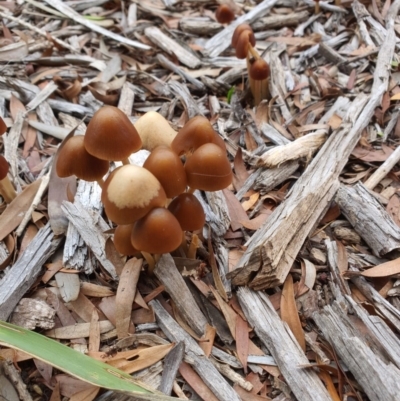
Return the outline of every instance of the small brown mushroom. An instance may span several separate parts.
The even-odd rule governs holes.
[[[256,43],[254,33],[251,27],[247,24],[239,24],[236,28],[233,34],[232,39],[232,46],[236,51],[236,55],[239,59],[243,59],[248,57],[249,52],[256,60],[260,57],[258,53],[254,48]]]
[[[154,208],[145,216],[136,222],[133,226],[131,237],[131,241],[134,248],[139,249],[143,252],[155,254],[159,254],[171,252],[178,248],[181,244],[182,234],[181,228],[178,221],[169,210],[162,208]]]
[[[177,219],[183,231],[194,231],[202,229],[205,223],[205,214],[203,208],[201,204],[194,194],[188,193],[183,193],[178,196],[169,204],[168,208],[171,212]]]
[[[190,188],[208,191],[215,191],[223,189],[229,186],[232,182],[233,176],[231,166],[225,151],[215,144],[210,143],[199,147],[187,161],[185,164],[185,168],[188,184]]]
[[[90,182],[97,181],[101,187],[103,184],[103,177],[108,172],[109,166],[109,161],[99,159],[88,153],[84,145],[84,136],[78,135],[70,138],[64,143],[63,143],[58,155],[56,166],[57,175],[62,178],[75,175],[79,178]]]
[[[172,198],[184,192],[186,188],[187,182],[185,171],[179,156],[166,146],[157,146],[151,153],[144,163],[143,167],[150,171],[159,181],[164,189],[167,197]]]
[[[215,15],[218,22],[222,24],[227,24],[234,20],[235,19],[235,15],[233,10],[226,4],[221,4],[217,9]]]
[[[5,203],[11,203],[12,201],[17,195],[15,190],[7,175],[9,170],[9,166],[7,161],[1,154],[0,157],[0,193],[4,199]]]
[[[264,99],[269,99],[269,90],[268,86],[270,73],[270,69],[268,63],[264,59],[260,58],[250,63],[249,72],[249,77],[251,90],[255,101],[255,105],[257,105]]]
[[[116,249],[120,254],[130,256],[131,256],[136,254],[140,252],[132,246],[131,239],[131,235],[133,224],[127,225],[118,225],[115,230],[114,235],[114,244]]]
[[[125,164],[129,164],[128,156],[137,151],[141,148],[142,144],[141,140],[137,131],[125,113],[113,106],[102,106],[93,116],[87,128],[84,141],[85,148],[90,154],[102,160],[115,161],[121,161]]]
[[[130,224],[144,216],[152,209],[156,207],[164,206],[166,202],[166,194],[160,183],[157,179],[151,172],[144,168],[133,165],[124,165],[114,170],[104,182],[102,194],[101,198],[108,218],[117,224]]]

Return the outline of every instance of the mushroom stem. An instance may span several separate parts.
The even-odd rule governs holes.
[[[260,56],[256,49],[249,43],[248,46],[248,51],[256,60],[260,58]]]
[[[319,14],[320,13],[320,9],[319,0],[316,0],[315,3],[315,14]]]
[[[341,0],[335,0],[335,5],[337,6],[341,6]]]
[[[188,252],[188,248],[187,243],[185,231],[182,231],[182,237],[181,248],[186,256],[187,256]]]
[[[269,97],[268,78],[267,78],[263,80],[253,80],[254,84],[254,92],[252,87],[252,90],[255,102],[255,106],[260,104],[262,100],[270,98]]]
[[[146,261],[147,261],[148,265],[148,271],[152,276],[154,271],[156,262],[154,258],[151,254],[147,252],[141,251],[142,254]]]
[[[4,199],[6,203],[11,203],[13,199],[15,199],[17,195],[15,190],[12,184],[8,178],[7,176],[2,180],[0,180],[0,193]]]
[[[189,248],[189,249],[187,253],[187,257],[190,259],[196,259],[196,253],[197,249],[199,246],[199,239],[197,235],[193,233],[191,242]]]
[[[187,191],[185,192],[192,194],[193,194],[196,189],[191,187],[188,187]]]
[[[130,158],[127,158],[120,161],[124,164],[122,165],[129,165],[130,164],[129,159]]]

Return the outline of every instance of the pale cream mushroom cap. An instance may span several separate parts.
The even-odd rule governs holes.
[[[142,141],[142,148],[151,151],[157,146],[162,145],[170,146],[172,141],[176,137],[177,133],[169,124],[167,120],[160,114],[154,111],[151,111],[146,113],[136,121],[134,125]]]

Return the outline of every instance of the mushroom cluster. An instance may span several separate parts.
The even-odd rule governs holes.
[[[261,101],[270,98],[268,84],[269,86],[270,69],[268,64],[260,55],[255,48],[256,41],[252,28],[247,24],[241,24],[236,27],[232,37],[232,47],[235,49],[236,55],[239,59],[246,59],[250,85],[250,88],[254,98],[255,105],[258,105]]]
[[[87,181],[97,181],[102,188],[102,201],[107,217],[117,225],[114,237],[115,247],[121,254],[131,256],[141,251],[148,261],[152,259],[151,254],[160,254],[175,251],[182,243],[185,231],[195,231],[201,229],[205,222],[205,215],[200,202],[193,194],[194,190],[215,191],[226,188],[232,181],[232,169],[226,153],[225,143],[215,131],[206,117],[198,116],[191,118],[177,134],[160,114],[153,112],[146,113],[133,125],[125,114],[113,106],[105,106],[95,113],[87,128],[85,136],[73,136],[61,145],[56,165],[57,174],[61,177],[73,175]],[[128,156],[142,148],[147,148],[151,152],[142,168],[129,163]],[[110,161],[122,161],[123,165],[113,170],[103,182],[103,177],[107,174]]]

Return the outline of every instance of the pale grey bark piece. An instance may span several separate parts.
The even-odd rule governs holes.
[[[200,61],[194,54],[183,47],[177,42],[168,36],[163,33],[159,28],[153,26],[145,29],[145,34],[149,39],[163,50],[169,54],[175,56],[183,64],[187,66],[192,69],[197,68],[201,65]]]
[[[254,31],[263,31],[271,29],[277,29],[286,27],[291,26],[297,26],[301,22],[305,21],[309,17],[309,12],[306,10],[302,11],[283,15],[276,14],[272,15],[261,18],[252,24]]]
[[[309,165],[305,172],[297,181],[286,200],[275,210],[263,226],[257,231],[246,245],[247,249],[237,265],[231,276],[233,284],[241,285],[247,284],[256,289],[268,288],[282,284],[288,273],[296,256],[310,231],[314,227],[321,215],[326,209],[338,187],[338,178],[350,155],[359,140],[363,130],[368,124],[388,87],[389,77],[389,71],[387,67],[391,62],[394,52],[396,38],[394,30],[394,20],[400,5],[400,1],[396,0],[390,8],[387,17],[387,37],[380,49],[374,75],[374,80],[369,99],[361,94],[354,99],[343,122],[340,130],[330,137]]]
[[[196,18],[182,18],[179,23],[179,26],[182,31],[187,33],[194,34],[200,36],[213,35],[222,30],[223,29],[223,25],[219,23],[208,18],[202,17]]]
[[[92,251],[95,257],[115,280],[117,277],[116,268],[111,261],[107,259],[105,251],[106,239],[102,229],[100,229],[98,223],[103,218],[97,213],[92,215],[78,202],[73,203],[64,201],[61,208],[69,220],[75,227],[86,244]]]
[[[0,320],[6,321],[20,300],[35,282],[41,271],[43,265],[47,260],[55,251],[62,238],[55,238],[49,224],[39,230],[39,231],[31,242],[17,261],[0,282]]]
[[[21,111],[19,111],[15,120],[9,132],[3,136],[4,146],[4,157],[8,162],[10,166],[10,171],[13,181],[17,182],[18,172],[18,146],[19,140],[21,133],[24,120],[24,113]]]
[[[331,399],[325,387],[315,371],[308,369],[303,369],[299,366],[309,364],[308,360],[289,328],[281,319],[273,307],[267,295],[262,292],[255,292],[245,287],[241,287],[238,291],[238,298],[248,321],[257,334],[260,340],[268,349],[271,353],[288,385],[298,400],[305,401],[330,401]]]
[[[382,206],[360,182],[353,186],[347,186],[341,185],[336,195],[335,199],[342,212],[358,234],[363,238],[365,242],[369,245],[375,256],[382,257],[388,253],[400,250],[400,229],[394,222],[391,217]]]
[[[369,315],[361,305],[356,303],[351,296],[346,296],[346,300],[351,306],[352,310],[363,322],[367,327],[371,333],[375,336],[376,340],[375,342],[377,346],[383,348],[388,358],[400,369],[400,341],[398,338],[386,323],[379,315]]]
[[[56,91],[58,88],[57,84],[54,82],[50,82],[45,86],[46,87],[43,89],[38,93],[36,95],[26,106],[26,109],[29,111],[33,110],[37,107]]]
[[[160,386],[157,389],[165,394],[170,395],[173,387],[173,383],[175,379],[180,365],[183,359],[185,351],[185,346],[183,342],[179,342],[167,355],[164,360],[163,372],[162,374]]]
[[[187,112],[189,119],[198,115],[203,115],[202,111],[191,95],[186,85],[180,83],[175,81],[171,81],[168,85],[174,95],[178,97],[185,108]]]
[[[153,309],[160,327],[169,340],[173,342],[178,342],[182,341],[185,343],[186,361],[191,364],[194,369],[214,394],[220,401],[242,401],[236,393],[214,366],[206,356],[203,351],[192,337],[181,328],[178,324],[161,305],[158,301],[154,300],[148,303]]]
[[[55,275],[55,279],[60,292],[61,297],[65,303],[72,301],[74,301],[78,298],[80,290],[80,280],[78,274],[72,274],[61,272],[57,272]]]
[[[135,93],[131,86],[130,82],[125,82],[122,87],[121,89],[120,100],[119,98],[118,108],[121,110],[129,117],[132,115],[132,111],[135,98]]]
[[[63,260],[63,264],[66,268],[81,269],[87,274],[91,274],[94,269],[94,262],[85,243],[74,225],[69,223],[64,247]],[[76,200],[90,213],[90,211],[100,214],[102,210],[101,195],[101,189],[97,182],[88,182],[80,179],[75,197]]]
[[[382,359],[378,351],[373,351],[369,342],[367,343],[356,330],[353,323],[348,319],[347,315],[336,301],[333,306],[326,306],[322,312],[313,315],[315,321],[318,327],[334,349],[338,355],[354,376],[357,381],[371,400],[382,401],[397,401],[400,390],[400,370],[392,363]]]
[[[236,19],[235,21],[230,24],[223,30],[208,40],[204,47],[204,53],[209,57],[216,57],[219,55],[231,45],[231,41],[233,33],[237,26],[243,23],[251,24],[253,22],[262,17],[276,4],[278,0],[264,0],[252,9],[252,10]]]
[[[172,256],[169,254],[163,254],[156,266],[154,273],[165,287],[166,290],[173,300],[179,311],[191,328],[195,331],[197,335],[202,336],[204,332],[207,323],[207,320],[201,311],[191,293],[184,280],[176,267]]]
[[[43,300],[30,298],[22,298],[12,313],[10,323],[23,327],[29,330],[34,330],[39,328],[47,330],[53,328],[55,324],[55,319],[56,311],[52,308]]]
[[[260,132],[269,140],[274,144],[278,146],[281,145],[286,145],[290,143],[291,141],[285,137],[280,133],[273,127],[270,125],[266,123],[262,123],[260,128]]]

